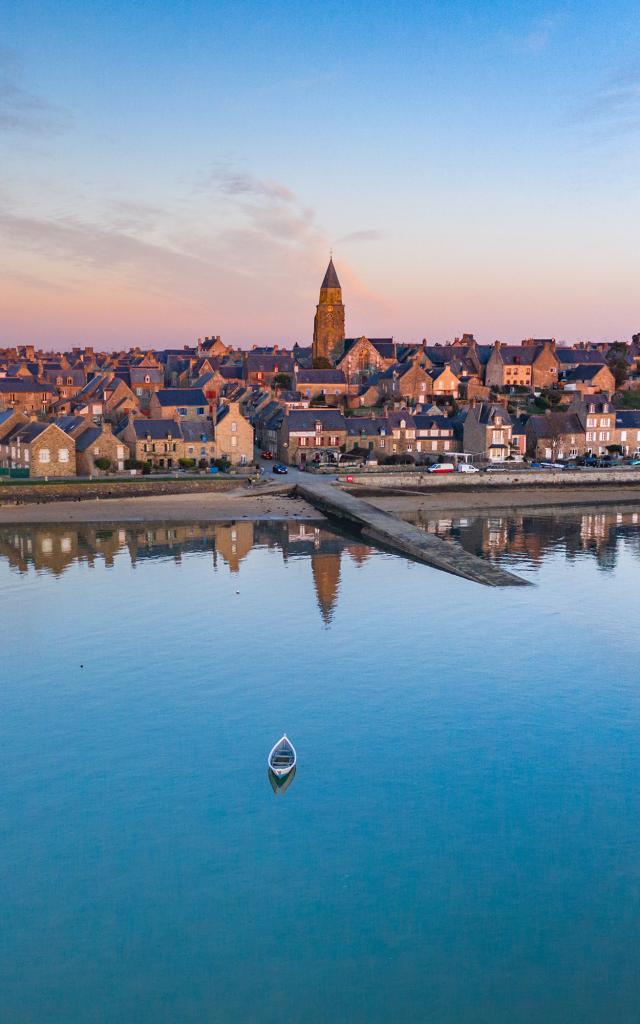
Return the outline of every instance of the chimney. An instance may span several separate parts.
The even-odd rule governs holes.
[[[110,422],[106,421],[103,424],[103,432],[107,434],[111,434],[112,432],[112,426]]]

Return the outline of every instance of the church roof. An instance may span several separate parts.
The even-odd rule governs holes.
[[[322,289],[331,288],[336,288],[340,290],[341,286],[331,257],[328,265],[321,287]]]

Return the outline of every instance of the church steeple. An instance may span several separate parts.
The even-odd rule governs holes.
[[[331,257],[321,286],[321,290],[328,289],[341,289],[341,287],[333,261],[332,256]]]
[[[339,359],[343,352],[345,333],[345,310],[342,300],[342,290],[333,261],[331,256],[320,290],[320,294],[314,321],[313,354],[314,365],[327,362],[334,363]]]

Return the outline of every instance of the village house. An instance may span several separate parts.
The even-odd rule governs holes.
[[[517,387],[529,389],[550,387],[557,383],[558,378],[559,364],[555,349],[555,341],[551,339],[539,341],[533,339],[520,345],[508,345],[496,341],[486,366],[485,383],[490,388],[504,389],[512,387]]]
[[[561,380],[566,391],[574,391],[582,395],[591,395],[601,393],[613,394],[616,388],[614,375],[607,365],[587,364],[579,364],[561,372]]]
[[[413,418],[415,426],[416,446],[416,452],[437,455],[445,453],[460,451],[460,441],[461,427],[459,421],[442,415],[415,414]]]
[[[272,385],[279,375],[286,375],[292,383],[295,366],[293,355],[285,350],[262,353],[258,351],[250,351],[244,355],[244,374],[246,382],[250,385],[256,384],[263,385]]]
[[[347,394],[348,388],[347,382],[343,370],[333,369],[313,369],[297,368],[294,375],[294,389],[310,400],[322,397],[326,405],[336,405]]]
[[[13,409],[28,414],[45,414],[57,399],[57,393],[55,387],[49,384],[39,383],[31,377],[7,377],[0,377],[0,409]]]
[[[434,388],[434,382],[429,373],[418,361],[414,360],[395,364],[380,375],[378,379],[377,385],[381,398],[396,399],[412,404],[424,403],[431,398]]]
[[[185,456],[180,421],[166,418],[157,419],[128,417],[118,435],[129,447],[130,458],[140,463],[149,463],[155,469],[177,468],[179,459]]]
[[[640,456],[640,410],[618,410],[615,414],[615,425],[613,443],[619,445],[624,456]]]
[[[277,453],[280,460],[289,465],[305,464],[323,453],[339,453],[342,446],[346,444],[347,433],[345,419],[341,413],[334,409],[310,408],[306,410],[292,410],[283,416],[278,433]]]
[[[445,364],[442,368],[435,367],[428,371],[433,383],[432,388],[432,396],[436,401],[442,398],[449,397],[454,399],[458,398],[460,390],[460,379],[453,371],[449,364]]]
[[[463,450],[476,458],[497,462],[504,461],[513,454],[511,417],[505,407],[495,403],[481,403],[471,405],[464,420],[463,431]]]
[[[75,476],[76,468],[75,441],[55,424],[32,420],[24,424],[18,424],[12,431],[5,435],[0,443],[3,465],[13,469],[28,471],[28,475],[33,478],[41,477],[52,478]]]
[[[210,415],[210,409],[202,389],[198,388],[181,389],[162,389],[155,393],[151,397],[149,408],[150,417],[155,419],[162,418],[171,419],[204,418]]]
[[[76,471],[78,476],[93,476],[100,472],[95,464],[97,459],[107,459],[109,464],[108,470],[122,472],[125,467],[125,460],[129,458],[129,450],[122,438],[115,436],[109,422],[98,425],[88,421],[81,430],[73,433],[76,449]]]
[[[245,465],[254,461],[254,433],[253,426],[241,411],[239,401],[230,401],[218,407],[215,422],[215,443],[216,457],[227,459],[233,465]]]
[[[543,414],[530,416],[526,426],[527,452],[531,458],[549,461],[571,459],[584,454],[586,441],[584,424],[577,412],[548,410]]]
[[[606,455],[608,446],[616,443],[615,437],[616,427],[616,412],[608,396],[591,396],[581,401],[577,399],[570,410],[578,412],[582,421],[585,425],[585,453],[599,456]]]

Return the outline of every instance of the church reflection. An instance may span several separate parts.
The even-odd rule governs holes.
[[[214,570],[238,574],[254,549],[278,551],[285,562],[298,558],[308,559],[319,612],[326,627],[332,623],[347,562],[358,568],[372,555],[372,548],[355,538],[335,533],[321,523],[306,521],[238,521],[219,523],[151,523],[0,526],[0,559],[18,573],[37,572],[60,576],[76,565],[113,567],[118,558],[127,558],[134,568],[154,560],[171,560],[178,564],[187,556],[199,553],[210,557]],[[596,507],[561,511],[541,510],[535,514],[522,513],[444,516],[418,515],[411,518],[418,526],[440,537],[456,539],[466,550],[496,562],[537,568],[553,554],[571,560],[583,557],[593,558],[604,572],[614,568],[622,549],[640,558],[640,511],[634,506]]]
[[[340,589],[342,558],[349,557],[357,567],[363,565],[372,549],[356,540],[339,536],[317,523],[278,521],[251,522],[243,520],[223,523],[184,523],[36,525],[30,527],[0,526],[0,558],[21,574],[34,571],[61,576],[75,564],[85,564],[91,568],[101,563],[108,568],[114,567],[116,558],[126,556],[134,567],[152,560],[171,560],[179,564],[185,556],[198,553],[210,554],[214,568],[224,568],[237,575],[253,549],[269,549],[280,552],[285,563],[292,558],[308,558],[319,611],[326,626],[332,621]]]

